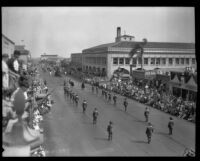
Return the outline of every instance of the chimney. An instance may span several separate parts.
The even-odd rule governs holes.
[[[117,27],[117,38],[121,36],[121,27]]]

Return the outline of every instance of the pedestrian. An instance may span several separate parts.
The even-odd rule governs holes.
[[[3,54],[2,57],[2,78],[3,82],[2,85],[3,89],[8,89],[9,87],[9,69],[7,63],[9,58],[8,54]]]
[[[124,97],[124,105],[125,113],[127,110],[128,102],[126,97],[125,99]]]
[[[172,133],[174,125],[174,121],[172,117],[168,118],[170,119],[168,123],[169,133],[169,135],[172,135]]]
[[[113,125],[112,121],[110,121],[108,126],[107,127],[108,136],[108,140],[112,140],[113,132]]]
[[[93,124],[96,124],[97,122],[97,118],[99,113],[98,112],[97,108],[95,108],[93,112]]]
[[[153,131],[154,131],[152,124],[149,122],[147,128],[146,127],[146,132],[148,143],[149,144],[150,144]]]
[[[114,95],[113,97],[114,105],[116,105],[117,98],[115,94]]]
[[[146,121],[147,123],[149,119],[149,114],[150,112],[148,107],[147,106],[144,112],[144,114]]]
[[[85,99],[82,104],[83,112],[84,114],[85,112],[87,107],[87,103]]]

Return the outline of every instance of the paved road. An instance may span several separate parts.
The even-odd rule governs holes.
[[[144,112],[145,106],[133,100],[129,100],[128,112],[124,112],[122,106],[123,97],[118,95],[117,106],[107,102],[101,95],[101,91],[97,94],[93,94],[89,85],[88,84],[84,90],[81,90],[79,82],[75,81],[75,86],[73,90],[78,93],[81,103],[85,98],[89,104],[85,115],[83,114],[81,105],[75,107],[69,99],[65,99],[63,92],[63,78],[50,77],[47,72],[40,75],[47,80],[50,89],[57,88],[52,95],[55,103],[51,112],[45,116],[43,125],[44,127],[44,146],[47,150],[47,156],[181,156],[186,147],[191,147],[195,149],[195,124],[174,117],[175,125],[173,136],[168,136],[168,131],[167,124],[170,116],[167,114],[151,108],[150,115],[150,120],[155,128],[151,144],[147,144],[147,139],[145,133],[147,123],[144,120]],[[114,133],[112,142],[107,140],[107,136],[106,127],[111,119],[114,123]],[[95,107],[98,108],[99,114],[97,125],[92,125],[92,112]]]

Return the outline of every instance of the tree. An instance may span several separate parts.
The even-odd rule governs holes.
[[[144,37],[143,42],[139,43],[136,44],[134,48],[130,51],[129,56],[129,61],[132,59],[135,54],[137,54],[137,58],[139,54],[140,55],[142,62],[141,63],[141,67],[143,70],[143,59],[144,47],[147,43],[147,39],[145,38]],[[132,71],[132,67],[130,65],[130,71]],[[133,62],[132,60],[132,64],[133,66]]]

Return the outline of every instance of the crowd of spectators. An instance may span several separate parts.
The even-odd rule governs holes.
[[[171,94],[167,89],[165,84],[159,83],[155,83],[152,81],[148,84],[141,81],[137,80],[132,81],[132,80],[123,81],[119,79],[115,78],[109,83],[106,88],[114,92],[130,98],[135,100],[146,105],[148,105],[152,107],[163,111],[170,114],[190,121],[195,122],[196,112],[196,103],[194,102],[184,100],[180,97],[176,97]]]
[[[3,156],[44,156],[44,151],[42,147],[43,142],[42,127],[40,127],[40,124],[43,119],[43,114],[48,112],[52,105],[51,99],[47,89],[48,89],[46,85],[42,79],[40,79],[37,67],[36,65],[32,64],[29,66],[22,61],[19,60],[20,55],[20,51],[14,51],[13,57],[9,58],[8,54],[2,54],[2,81],[3,79],[2,88],[2,100],[3,104],[2,111],[2,124],[3,142],[2,146],[3,150]]]

